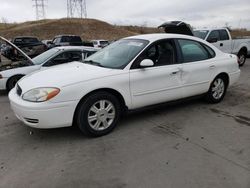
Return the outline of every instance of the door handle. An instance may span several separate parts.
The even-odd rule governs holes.
[[[220,43],[220,46],[223,46],[223,43]]]
[[[180,69],[176,70],[171,73],[171,75],[175,75],[181,71]]]

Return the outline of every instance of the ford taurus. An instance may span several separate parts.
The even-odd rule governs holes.
[[[235,55],[223,53],[212,45],[201,39],[195,37],[175,34],[149,34],[125,38],[115,42],[81,62],[75,62],[40,71],[24,77],[19,81],[9,94],[11,105],[17,117],[27,125],[36,128],[53,128],[70,126],[75,123],[80,129],[84,133],[91,136],[102,136],[112,131],[118,123],[120,117],[125,110],[131,110],[147,106],[203,94],[209,103],[219,103],[224,97],[228,87],[237,81],[240,75],[239,66]]]

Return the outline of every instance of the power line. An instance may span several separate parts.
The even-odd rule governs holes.
[[[45,9],[45,7],[48,5],[45,5],[45,1],[47,0],[32,0],[34,3],[33,7],[35,7],[36,13],[36,20],[44,19],[46,18]]]
[[[86,0],[67,0],[67,17],[70,18],[87,18],[87,11],[86,4]]]

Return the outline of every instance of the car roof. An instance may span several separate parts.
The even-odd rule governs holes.
[[[138,39],[147,40],[151,42],[153,42],[157,40],[165,39],[178,38],[189,39],[193,40],[200,41],[204,42],[204,40],[198,38],[193,36],[178,34],[159,33],[155,33],[157,34],[150,34],[138,35],[125,38],[123,39]]]
[[[53,38],[64,37],[81,37],[77,35],[63,34],[62,35],[58,35]]]
[[[108,43],[108,40],[103,39],[99,39],[97,40],[90,40],[93,41],[107,41]]]
[[[60,50],[82,50],[93,51],[97,51],[101,48],[90,47],[86,46],[62,46],[58,47],[54,47]]]
[[[32,38],[38,39],[38,37],[34,36],[17,36],[12,39],[25,38],[31,38],[34,39]]]
[[[201,30],[209,30],[207,31],[216,30],[226,30],[228,28],[224,28],[222,27],[220,28],[200,28],[194,29],[194,31]]]

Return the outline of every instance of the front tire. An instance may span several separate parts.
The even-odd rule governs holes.
[[[8,92],[9,91],[14,88],[16,84],[23,76],[21,75],[18,75],[11,77],[7,82],[6,88]]]
[[[238,53],[237,57],[238,55],[239,61],[239,66],[243,66],[245,64],[246,60],[246,58],[247,54],[242,50]]]
[[[210,87],[208,92],[207,93],[206,98],[209,103],[218,103],[222,101],[226,93],[227,87],[227,83],[224,77],[220,76],[219,76],[215,78],[212,83]]]
[[[113,95],[107,92],[103,91],[99,92],[97,92],[92,94],[80,103],[76,112],[76,121],[77,125],[84,134],[88,136],[97,137],[105,135],[111,132],[116,126],[120,118],[121,112],[121,106],[118,99]]]

